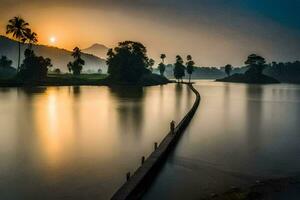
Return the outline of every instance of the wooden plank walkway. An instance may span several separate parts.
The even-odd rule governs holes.
[[[131,200],[140,199],[155,177],[155,176],[165,161],[168,154],[172,148],[174,148],[177,142],[192,119],[199,105],[200,101],[200,95],[198,91],[191,85],[193,84],[188,84],[188,87],[193,91],[196,96],[196,99],[193,106],[181,121],[176,127],[174,133],[170,131],[157,148],[144,162],[129,179],[112,197],[111,200],[126,200],[130,199]]]

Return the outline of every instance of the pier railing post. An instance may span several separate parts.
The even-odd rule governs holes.
[[[143,165],[145,161],[145,157],[143,156],[141,160],[141,165]]]
[[[129,171],[126,175],[126,181],[129,181],[130,177],[130,173]]]
[[[174,134],[175,132],[175,121],[172,120],[170,124],[170,128],[171,134]]]

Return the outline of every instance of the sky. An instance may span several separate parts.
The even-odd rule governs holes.
[[[100,43],[110,47],[115,47],[119,41],[130,40],[142,42],[147,47],[149,56],[153,58],[158,62],[159,55],[163,53],[167,54],[166,62],[173,63],[177,54],[185,57],[190,53],[198,66],[223,66],[228,63],[237,66],[242,65],[248,55],[254,53],[262,55],[269,61],[291,61],[300,60],[300,0],[80,0],[53,0],[49,1],[35,0],[0,0],[0,34],[5,34],[5,26],[8,20],[14,16],[20,16],[30,23],[33,31],[37,32],[40,44],[54,45],[62,48],[71,49],[76,46],[85,48],[95,43]],[[57,38],[54,43],[49,42],[52,37]]]

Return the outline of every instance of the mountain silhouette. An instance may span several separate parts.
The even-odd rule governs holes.
[[[65,50],[67,49],[62,49],[55,47],[43,45],[33,45],[33,49],[36,55],[50,58],[52,62],[54,68],[59,68],[63,72],[68,72],[67,63],[73,60],[73,58],[71,55],[71,51]],[[9,59],[13,61],[12,67],[17,67],[18,50],[17,52],[18,46],[18,42],[7,37],[0,35],[0,56],[5,55]],[[97,72],[100,67],[104,73],[108,70],[104,59],[102,59],[94,55],[83,53],[82,57],[85,61],[85,65],[83,69],[84,72]],[[23,52],[27,48],[27,44],[23,44],[21,47],[21,52]],[[21,61],[24,59],[24,55],[25,54],[21,53]]]
[[[101,58],[106,58],[106,55],[109,48],[104,45],[96,43],[91,46],[87,48],[82,50],[82,52],[94,55]]]

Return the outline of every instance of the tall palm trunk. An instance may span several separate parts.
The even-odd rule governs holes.
[[[19,72],[20,65],[20,61],[21,47],[21,43],[19,40],[18,45],[19,49],[18,50],[18,63],[17,72]]]

